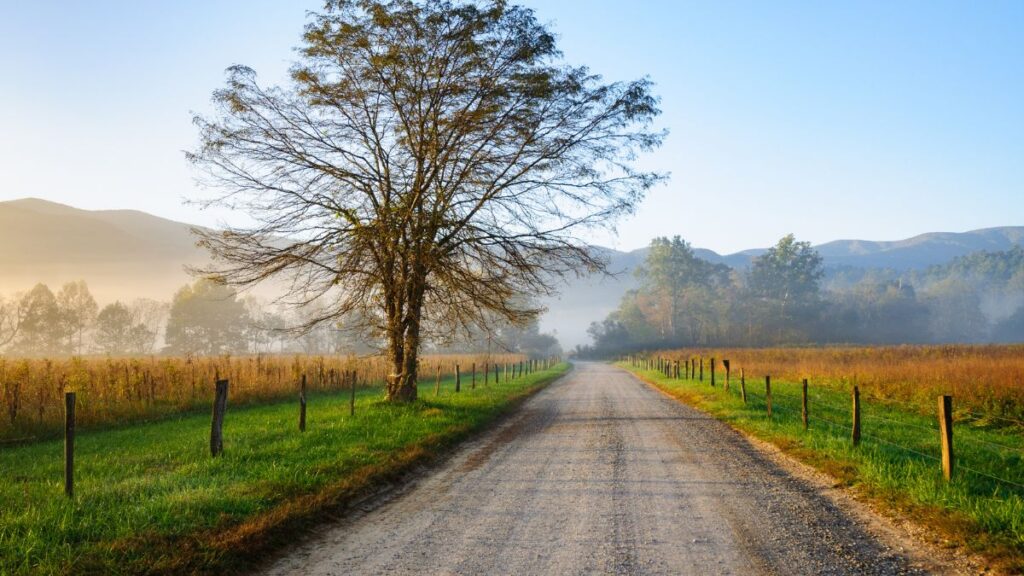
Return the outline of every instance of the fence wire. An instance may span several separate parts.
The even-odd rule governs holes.
[[[815,422],[822,422],[842,433],[842,437],[852,433],[852,408],[835,405],[809,390],[808,398],[809,426],[812,433],[817,430],[812,426]],[[904,406],[909,414],[921,415],[920,407],[898,401],[885,401],[873,402],[863,401],[861,413],[862,421],[884,422],[898,428],[909,427],[931,433],[939,433],[939,427],[912,422],[904,422],[864,410],[873,404],[887,408],[894,406]],[[802,420],[802,398],[796,397],[791,393],[772,394],[772,421],[778,415],[780,420]],[[925,459],[929,461],[941,463],[941,458],[864,431],[862,426],[860,435],[862,442],[871,443]],[[1024,483],[1015,481],[965,465],[961,460],[956,463],[956,470],[988,479],[1017,490],[1024,490]],[[1006,451],[1024,455],[1024,448],[983,439],[960,435],[954,439],[957,444],[964,442],[987,446],[998,451]],[[752,391],[752,387],[763,388],[763,382],[746,383],[746,393],[749,411],[751,400],[767,408],[767,395],[762,392]],[[965,413],[980,419],[994,419],[1024,426],[1024,421],[1001,416],[987,415],[966,411]],[[741,383],[731,383],[727,391],[721,385],[716,386],[721,392],[736,396],[742,395]],[[842,415],[847,422],[839,422],[821,415],[822,411],[831,415]],[[683,382],[699,383],[698,379],[668,377]],[[781,391],[792,384],[779,382],[774,385]],[[767,419],[767,410],[763,413]],[[829,434],[836,437],[840,434]]]

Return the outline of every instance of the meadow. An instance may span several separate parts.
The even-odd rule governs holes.
[[[320,390],[309,393],[307,431],[297,430],[298,401],[293,400],[229,406],[224,427],[224,453],[220,458],[209,457],[210,416],[207,411],[178,414],[150,423],[80,432],[76,440],[76,496],[70,500],[62,494],[62,441],[53,439],[0,448],[0,551],[0,574],[181,574],[246,572],[266,553],[294,538],[295,530],[320,521],[360,495],[433,458],[449,446],[481,428],[569,368],[564,363],[496,383],[463,379],[461,392],[455,393],[453,377],[444,378],[436,395],[433,379],[421,383],[421,400],[405,406],[383,402],[381,387],[372,384],[357,391],[354,416],[349,414],[349,391]]]
[[[253,355],[248,356],[192,357],[114,357],[28,358],[0,358],[0,444],[35,440],[59,435],[63,431],[64,392],[76,391],[76,417],[80,428],[97,428],[142,422],[208,407],[213,399],[215,379],[229,379],[231,405],[242,405],[273,401],[297,395],[302,377],[306,377],[308,391],[337,391],[351,386],[346,376],[354,373],[357,387],[373,386],[383,381],[388,368],[382,357]],[[438,377],[453,376],[457,364],[467,377],[475,364],[479,379],[486,364],[493,373],[495,363],[502,367],[523,361],[526,357],[516,354],[491,355],[436,355],[423,357],[420,364],[420,383],[431,384]]]
[[[1019,419],[1024,401],[1024,348],[1017,346],[946,346],[934,347],[684,350],[663,351],[644,357],[656,366],[627,360],[619,363],[673,396],[698,407],[748,433],[776,444],[787,452],[815,466],[899,514],[923,520],[948,538],[949,545],[961,545],[990,557],[999,568],[1011,572],[1024,570],[1024,426]],[[939,395],[953,395],[954,474],[949,482],[943,479],[937,401]],[[698,358],[697,378],[665,373],[656,368],[657,358],[685,361]],[[859,389],[861,402],[860,443],[852,443],[852,387]],[[802,379],[808,379],[808,427],[804,429],[802,413]],[[722,358],[730,360],[730,386],[726,390]],[[765,376],[770,374],[772,413],[769,417]],[[717,359],[716,386],[711,387],[710,358]],[[705,362],[703,381],[698,376],[701,356]],[[740,373],[745,376],[746,401],[740,383]]]
[[[974,419],[985,425],[1024,428],[1024,345],[960,345],[916,346],[906,345],[885,347],[746,348],[716,348],[660,351],[655,356],[683,359],[703,357],[707,363],[711,358],[730,359],[736,376],[741,366],[749,375],[763,377],[766,373],[781,380],[798,381],[807,377],[814,385],[849,392],[855,385],[868,400],[901,405],[907,410],[933,415],[936,396],[945,394],[954,396],[954,408],[960,420]]]

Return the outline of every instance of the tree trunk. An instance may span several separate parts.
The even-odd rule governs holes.
[[[417,399],[418,355],[420,343],[420,329],[426,271],[418,269],[413,272],[421,279],[413,282],[406,295],[404,309],[399,313],[401,329],[389,331],[389,351],[393,372],[387,377],[386,399],[391,402],[412,402]]]

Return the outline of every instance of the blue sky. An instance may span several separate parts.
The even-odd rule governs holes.
[[[662,99],[662,125],[672,132],[663,149],[641,161],[645,167],[673,173],[669,184],[652,192],[634,216],[620,223],[618,237],[597,237],[593,240],[625,249],[643,246],[655,235],[679,234],[696,245],[726,252],[770,244],[788,232],[817,243],[839,238],[898,239],[929,231],[958,231],[1024,222],[1024,2],[784,2],[528,1],[542,21],[550,22],[570,63],[585,64],[611,81],[650,75]],[[318,9],[319,2],[192,0],[169,2],[106,1],[53,3],[0,0],[0,199],[37,196],[87,208],[135,208],[183,221],[212,224],[232,214],[200,212],[180,201],[193,193],[192,176],[181,152],[196,142],[189,112],[207,110],[210,92],[222,84],[224,68],[237,62],[253,66],[265,81],[282,81],[309,9]]]

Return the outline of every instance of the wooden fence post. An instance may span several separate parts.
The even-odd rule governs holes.
[[[354,416],[356,395],[357,373],[355,370],[352,370],[350,376],[350,416]]]
[[[772,418],[772,405],[771,388],[771,384],[770,375],[765,375],[765,382],[766,404],[768,418]]]
[[[861,416],[859,390],[858,386],[854,386],[852,394],[852,442],[854,446],[858,446],[861,438]]]
[[[475,389],[476,383],[476,365],[474,361],[471,366],[472,377],[471,378],[471,389]]]
[[[747,402],[747,394],[745,382],[745,377],[744,370],[742,367],[740,370],[741,397],[744,404],[748,403]]]
[[[809,426],[808,393],[808,383],[807,379],[803,379],[802,384],[802,419],[803,425],[805,432]]]
[[[949,482],[952,479],[954,468],[953,435],[952,406],[952,396],[948,395],[943,395],[938,398],[938,408],[940,432],[942,468],[944,479]]]
[[[499,385],[499,366],[496,362],[494,365],[494,379],[495,385]]]
[[[65,392],[65,482],[64,487],[65,495],[69,498],[73,498],[74,494],[74,444],[76,417],[75,415],[76,397],[76,392]]]
[[[306,412],[307,408],[306,389],[306,374],[303,372],[301,379],[299,399],[300,408],[298,428],[300,432],[304,432],[306,428]]]
[[[461,388],[461,375],[459,363],[455,363],[455,391],[456,393],[460,392]]]
[[[215,384],[215,396],[212,414],[212,421],[210,443],[211,456],[215,457],[223,453],[223,437],[222,428],[227,406],[228,386],[228,380],[217,380]]]
[[[730,361],[727,359],[723,359],[722,363],[725,370],[725,377],[724,390],[728,392],[730,383]]]
[[[716,362],[715,358],[710,358],[710,383],[713,388],[716,382]]]
[[[483,383],[485,387],[486,387],[488,383],[489,373],[489,362],[485,362],[484,368],[483,371],[484,381]]]
[[[702,382],[704,381],[704,360],[702,356],[699,359],[699,381]]]
[[[435,396],[439,395],[440,388],[441,374],[441,366],[439,361],[436,371],[435,392]]]

